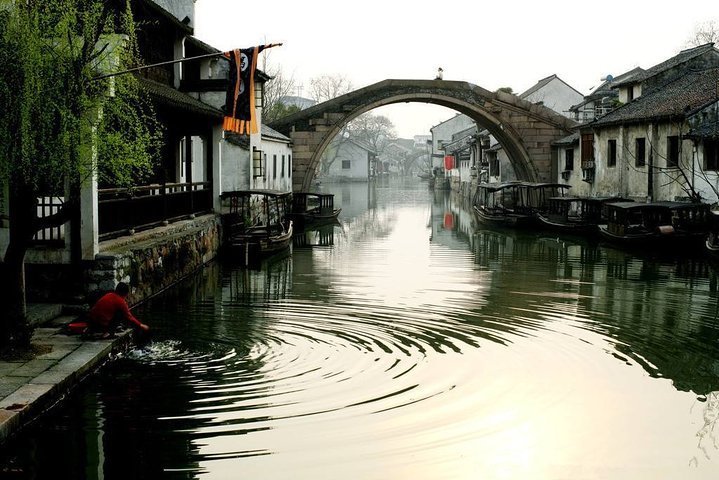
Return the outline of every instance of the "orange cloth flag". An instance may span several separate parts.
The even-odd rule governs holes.
[[[259,53],[266,48],[270,48],[282,44],[270,44],[257,46],[244,49],[236,49],[230,52],[226,52],[225,56],[230,59],[229,84],[226,95],[225,114],[223,125],[224,130],[242,134],[253,134],[258,132],[258,124],[255,111],[255,72]]]

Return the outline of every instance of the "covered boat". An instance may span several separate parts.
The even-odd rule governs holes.
[[[676,247],[690,247],[701,246],[705,240],[709,231],[710,206],[702,203],[670,202],[661,202],[642,203],[634,202],[623,202],[607,203],[607,223],[598,225],[599,231],[603,238],[612,242],[626,246],[655,248]]]
[[[546,210],[537,212],[537,217],[541,225],[545,229],[568,234],[583,235],[591,235],[597,233],[598,225],[606,222],[606,203],[628,201],[620,197],[588,197],[561,196],[548,198],[548,206]]]
[[[288,217],[293,220],[295,226],[299,228],[326,224],[336,222],[342,208],[334,208],[334,195],[329,193],[307,192],[297,192],[292,194],[292,210],[288,213]]]
[[[285,251],[290,248],[293,230],[292,220],[286,217],[290,207],[291,193],[271,190],[243,190],[226,192],[221,195],[222,201],[226,203],[227,213],[223,214],[223,224],[225,231],[225,247],[233,259],[240,261],[246,265],[263,258]]]

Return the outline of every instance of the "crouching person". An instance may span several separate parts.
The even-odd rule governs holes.
[[[150,328],[133,316],[129,309],[126,299],[129,293],[129,287],[124,281],[117,284],[114,292],[109,292],[104,295],[93,305],[88,314],[88,325],[90,333],[97,333],[101,335],[101,338],[109,338],[113,336],[116,329],[123,324],[135,326],[145,333]]]

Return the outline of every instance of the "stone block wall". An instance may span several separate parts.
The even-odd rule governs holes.
[[[221,243],[221,224],[219,215],[208,215],[154,229],[137,236],[117,240],[101,244],[101,251],[86,269],[85,278],[86,289],[88,294],[101,290],[112,290],[121,281],[129,284],[131,288],[129,303],[134,304],[146,299],[183,279],[214,258],[218,253]]]

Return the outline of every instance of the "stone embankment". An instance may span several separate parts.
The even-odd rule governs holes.
[[[86,377],[128,346],[132,340],[131,330],[118,334],[116,338],[105,340],[86,340],[77,335],[66,335],[64,326],[77,318],[77,314],[69,315],[63,313],[62,304],[37,304],[28,309],[28,319],[36,327],[32,340],[34,355],[27,358],[0,360],[0,445],[37,416],[63,399],[68,392]],[[134,235],[100,243],[100,253],[87,269],[86,282],[88,292],[112,290],[119,281],[131,284],[130,304],[137,304],[171,286],[201,268],[216,256],[221,244],[221,227],[219,215],[209,214],[200,217],[181,221]]]

